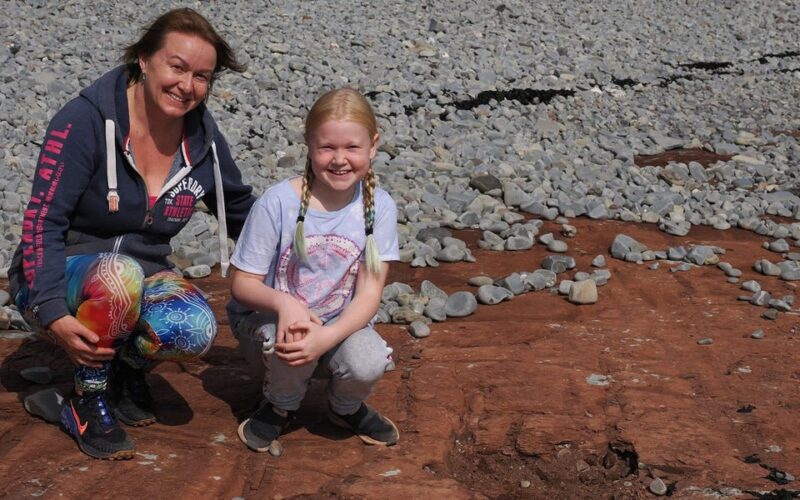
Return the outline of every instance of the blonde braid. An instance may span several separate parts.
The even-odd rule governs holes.
[[[363,198],[366,240],[365,255],[366,266],[368,273],[378,274],[380,271],[380,257],[373,233],[375,221],[375,216],[374,195],[376,184],[376,179],[373,171],[371,167],[363,181]]]
[[[311,166],[311,161],[308,156],[303,177],[302,179],[301,204],[298,215],[293,242],[293,249],[295,253],[302,262],[307,262],[307,257],[304,234],[304,220],[308,208],[311,192],[311,186],[314,176]]]

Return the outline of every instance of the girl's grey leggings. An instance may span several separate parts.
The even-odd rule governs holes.
[[[392,350],[374,329],[369,326],[355,332],[316,361],[295,367],[287,365],[274,355],[274,347],[277,318],[272,314],[253,312],[239,320],[233,328],[233,332],[248,363],[258,370],[265,369],[264,382],[264,397],[276,407],[288,411],[298,410],[306,391],[308,382],[312,377],[331,378],[328,388],[328,396],[331,409],[338,414],[352,414],[369,395],[375,384],[379,381],[391,359]]]

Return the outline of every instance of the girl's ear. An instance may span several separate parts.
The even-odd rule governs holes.
[[[377,147],[379,143],[380,138],[380,134],[376,133],[372,138],[370,150],[370,160],[374,160],[375,157],[377,152]]]
[[[140,55],[138,57],[138,63],[140,70],[142,74],[146,74],[147,60],[144,56]]]

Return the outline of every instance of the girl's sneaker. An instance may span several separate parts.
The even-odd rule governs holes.
[[[132,459],[134,455],[134,447],[112,414],[103,392],[87,392],[82,395],[73,394],[63,402],[61,413],[61,421],[65,429],[76,441],[81,451],[94,458],[112,460]]]
[[[264,401],[255,414],[241,423],[238,429],[238,435],[241,441],[250,449],[257,452],[264,452],[269,451],[271,443],[276,440],[289,424],[289,412],[286,412],[282,415],[277,413],[278,409],[274,408],[270,402]]]
[[[396,444],[399,439],[399,431],[394,423],[363,402],[355,414],[347,415],[336,414],[331,408],[329,419],[336,425],[351,430],[364,442],[368,444],[390,446]]]

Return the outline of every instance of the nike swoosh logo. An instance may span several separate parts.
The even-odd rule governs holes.
[[[83,435],[85,431],[88,426],[88,422],[81,424],[80,419],[76,411],[72,402],[70,402],[70,405],[73,415],[78,427],[79,435]]]

